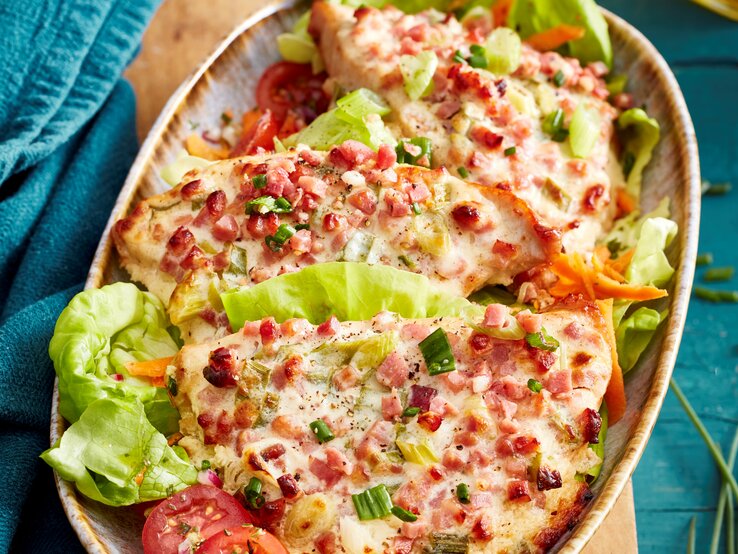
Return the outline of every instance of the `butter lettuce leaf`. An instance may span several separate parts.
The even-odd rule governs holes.
[[[626,372],[633,368],[643,352],[651,341],[660,323],[665,320],[668,315],[668,310],[660,311],[646,307],[640,307],[620,322],[616,330],[616,340],[619,362],[623,371]]]
[[[124,398],[137,399],[142,403],[151,422],[155,428],[167,435],[178,430],[178,413],[170,403],[166,389],[153,387],[147,379],[130,376],[125,367],[125,363],[173,356],[178,350],[178,345],[168,331],[169,323],[162,304],[153,294],[141,291],[132,283],[117,283],[97,289],[86,290],[75,296],[59,316],[49,347],[49,352],[59,380],[60,400],[60,411],[63,417],[74,424],[91,403],[102,398]]]
[[[665,251],[674,239],[678,230],[677,224],[672,220],[660,217],[647,218],[642,224],[632,259],[625,273],[626,280],[630,283],[663,287],[667,285],[675,272],[667,257]]]
[[[353,262],[329,262],[308,267],[297,272],[275,277],[254,286],[232,289],[220,294],[233,331],[242,328],[246,321],[255,321],[271,315],[279,322],[292,318],[304,318],[315,324],[323,322],[332,314],[342,321],[370,319],[382,311],[394,312],[406,318],[418,318],[462,315],[476,309],[468,300],[451,295],[434,287],[425,276],[385,266]]]
[[[564,55],[575,57],[584,63],[602,61],[611,67],[613,58],[612,47],[607,23],[594,0],[514,0],[508,19],[508,26],[517,31],[524,39],[534,34],[542,32],[562,24],[566,24],[585,28],[585,35],[580,39],[566,43],[561,49]]]
[[[164,498],[194,483],[198,473],[181,448],[168,446],[166,437],[157,431],[149,422],[143,404],[133,397],[121,398],[104,398],[92,402],[79,419],[66,430],[58,443],[42,454],[41,458],[57,471],[62,478],[74,482],[79,490],[88,497],[111,506],[120,506]]]
[[[633,108],[622,113],[617,120],[618,135],[623,146],[623,166],[626,179],[626,191],[637,201],[640,197],[640,193],[642,182],[643,172],[650,161],[654,150],[660,139],[660,127],[658,121],[649,117],[642,108]]]

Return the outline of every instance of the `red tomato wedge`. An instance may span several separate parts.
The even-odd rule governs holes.
[[[288,554],[287,550],[274,535],[256,527],[250,526],[240,526],[231,528],[212,536],[197,549],[196,554]]]
[[[267,109],[249,129],[244,129],[241,137],[228,156],[233,157],[256,154],[258,148],[262,148],[266,151],[272,151],[274,148],[274,138],[277,134],[281,125],[271,111]]]
[[[208,539],[228,528],[238,529],[242,524],[251,524],[251,517],[245,508],[229,494],[214,486],[197,484],[175,494],[159,503],[153,510],[147,519],[143,531],[142,540],[145,554],[177,554],[181,543],[186,540],[187,534],[196,529],[203,539]]]
[[[299,64],[285,61],[281,61],[268,67],[259,80],[256,90],[256,101],[259,108],[263,111],[270,110],[281,123],[286,119],[288,111],[292,110],[308,124],[327,109],[330,99],[323,90],[323,84],[326,78],[325,73],[314,75],[310,64]]]

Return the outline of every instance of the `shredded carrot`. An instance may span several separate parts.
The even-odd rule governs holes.
[[[493,22],[494,26],[497,27],[505,26],[507,22],[508,16],[514,0],[497,0],[497,1],[492,8]]]
[[[617,215],[622,216],[627,215],[635,210],[637,206],[636,201],[625,189],[621,188],[617,190],[616,197],[616,204],[618,208],[619,214]]]
[[[228,154],[228,150],[222,146],[216,147],[210,145],[198,134],[192,134],[187,137],[185,141],[185,145],[187,152],[191,155],[213,161],[221,160],[226,158]]]
[[[616,259],[612,260],[607,264],[615,271],[621,274],[621,275],[625,273],[632,260],[635,250],[636,249],[632,248],[622,254]]]
[[[613,322],[613,299],[599,300],[596,302],[605,320],[606,330],[606,337],[611,350],[612,360],[612,371],[611,378],[605,393],[605,400],[607,404],[609,423],[614,424],[622,418],[625,413],[627,402],[624,388],[623,373],[618,361],[615,333]]]
[[[158,359],[144,361],[130,362],[125,365],[126,369],[130,375],[156,378],[157,377],[162,378],[166,373],[167,366],[171,364],[173,357],[167,357]]]
[[[566,24],[561,24],[552,28],[530,36],[524,41],[537,50],[544,51],[555,50],[570,41],[580,39],[585,35],[586,31],[584,28]]]
[[[140,486],[143,481],[147,468],[145,464],[140,471],[134,478],[135,483]]]
[[[642,301],[665,297],[668,293],[664,290],[651,286],[627,284],[623,282],[622,271],[618,271],[625,263],[625,268],[630,260],[617,263],[620,259],[612,261],[608,260],[609,268],[596,254],[592,259],[592,265],[587,265],[579,252],[571,254],[561,254],[556,257],[551,267],[552,272],[558,277],[558,281],[548,290],[554,297],[563,298],[571,294],[583,294],[591,300],[614,298],[637,301]]]

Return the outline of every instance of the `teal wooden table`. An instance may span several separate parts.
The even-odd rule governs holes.
[[[703,177],[713,182],[732,181],[735,189],[726,196],[703,198],[699,252],[713,252],[716,265],[738,266],[738,23],[723,19],[684,0],[600,0],[601,4],[635,25],[654,43],[672,68],[683,90],[697,133]],[[698,552],[706,552],[711,533],[719,484],[718,473],[704,445],[673,395],[669,393],[654,433],[633,478],[640,552],[645,553],[684,552],[690,517],[697,515]],[[712,304],[692,299],[675,375],[714,438],[727,450],[738,423],[738,305]],[[722,287],[738,291],[737,277]],[[702,284],[702,271],[698,271],[695,284]]]

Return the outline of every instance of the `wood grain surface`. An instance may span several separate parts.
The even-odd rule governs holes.
[[[137,122],[139,139],[143,140],[169,97],[215,46],[224,37],[242,20],[262,4],[254,0],[164,0],[144,36],[141,51],[125,74],[135,89],[137,100]],[[583,552],[587,554],[629,554],[638,552],[633,494],[630,483],[603,525]]]

